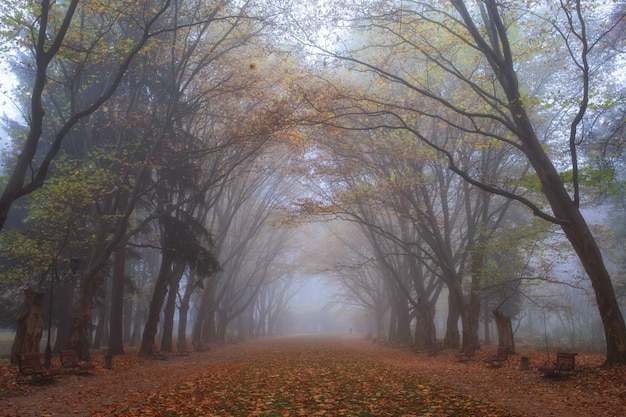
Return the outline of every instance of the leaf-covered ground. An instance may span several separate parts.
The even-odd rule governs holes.
[[[264,352],[262,356],[226,364],[201,374],[179,385],[167,392],[152,396],[146,403],[123,411],[120,416],[301,416],[509,416],[509,412],[503,409],[414,378],[411,372],[388,364],[360,359],[350,352],[338,351],[335,343],[309,343],[283,341],[283,345],[276,346],[276,350]]]
[[[491,369],[481,361],[494,349],[485,348],[469,363],[456,362],[453,351],[445,351],[434,357],[400,348],[385,347],[353,337],[347,338],[289,338],[258,341],[215,348],[211,351],[182,356],[171,355],[167,361],[150,360],[138,357],[132,353],[114,358],[112,370],[102,369],[102,354],[95,351],[94,356],[98,369],[93,376],[68,375],[58,378],[54,383],[34,386],[15,383],[16,368],[0,363],[0,416],[327,416],[626,416],[626,373],[624,367],[600,368],[601,355],[580,355],[580,372],[570,377],[554,380],[543,378],[535,371],[519,371],[519,356],[515,356],[501,368]],[[545,352],[522,352],[534,367],[545,360]]]

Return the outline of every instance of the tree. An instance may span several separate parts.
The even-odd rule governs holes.
[[[93,212],[89,210],[94,201],[102,197],[112,185],[113,177],[87,164],[60,159],[57,164],[55,176],[51,177],[45,185],[31,194],[26,207],[29,217],[25,221],[26,228],[22,230],[3,231],[1,244],[6,258],[13,261],[5,271],[11,279],[11,283],[19,288],[27,287],[24,317],[43,317],[40,310],[41,306],[36,301],[43,298],[42,289],[47,288],[51,293],[51,279],[57,279],[55,270],[58,262],[60,270],[67,268],[64,260],[74,256],[83,257],[93,245],[91,235],[85,225],[94,222]],[[59,324],[57,328],[57,347],[62,347],[70,328],[64,325],[69,322],[68,309],[60,307],[72,306],[72,293],[81,278],[67,279],[61,270],[59,276],[64,282],[56,283],[55,305],[50,305],[54,318]],[[29,332],[17,332],[13,346],[30,346],[37,345],[38,341],[21,339],[37,333],[32,330],[33,320],[29,318],[28,323]],[[41,320],[39,336],[44,325]],[[47,320],[54,319],[48,315]]]
[[[104,50],[104,55],[113,53],[108,47],[116,43],[108,37],[109,30],[121,16],[136,14],[137,10],[120,7],[118,17],[114,14],[106,17],[112,20],[101,26],[95,25],[87,29],[91,36],[84,36],[82,45],[74,43],[73,32],[80,23],[75,22],[75,15],[83,4],[90,14],[90,3],[77,0],[62,3],[45,0],[38,2],[16,0],[6,3],[4,25],[9,27],[8,36],[23,36],[23,45],[32,52],[32,66],[35,70],[28,110],[28,132],[23,143],[19,144],[20,149],[16,162],[0,196],[0,231],[4,225],[11,207],[16,200],[42,186],[48,174],[50,165],[60,149],[63,141],[78,122],[93,114],[113,95],[133,60],[143,49],[151,38],[162,29],[155,29],[162,14],[170,8],[172,1],[166,1],[153,10],[151,4],[144,9],[145,14],[142,19],[134,20],[135,36],[124,38],[127,42],[117,42],[116,56],[119,60],[96,95],[88,98],[77,108],[77,102],[63,103],[63,109],[71,109],[59,120],[48,121],[54,112],[46,109],[45,98],[51,82],[48,74],[51,68],[57,70],[69,63],[67,57],[74,55],[79,65],[100,59]],[[73,85],[75,94],[83,90],[80,77],[75,77],[68,85]],[[42,137],[51,140],[49,147],[44,147],[41,141]],[[85,77],[86,85],[93,81],[90,77]],[[27,181],[26,173],[31,169],[31,175]]]
[[[525,205],[536,215],[559,226],[577,254],[593,286],[599,312],[602,318],[607,347],[606,363],[626,363],[626,327],[616,299],[611,279],[595,239],[580,210],[581,199],[578,145],[585,132],[582,126],[588,114],[596,68],[590,62],[616,24],[606,26],[600,10],[591,5],[586,8],[580,1],[564,2],[548,10],[539,2],[520,7],[491,0],[476,2],[454,0],[448,5],[432,2],[373,3],[358,9],[363,12],[358,18],[350,14],[355,32],[362,34],[335,43],[339,47],[332,49],[307,40],[324,53],[353,70],[398,86],[405,94],[399,95],[401,102],[364,94],[358,96],[352,91],[344,96],[360,99],[355,106],[335,108],[329,116],[338,124],[344,124],[356,112],[367,113],[372,119],[370,126],[406,129],[445,157],[450,169],[468,183],[489,193],[501,195]],[[521,182],[499,177],[497,182],[486,181],[481,172],[462,169],[451,148],[460,141],[477,141],[494,141],[528,161],[548,209],[543,209],[541,199],[532,199],[510,187]],[[537,49],[529,49],[527,34],[533,34],[537,42],[544,40],[542,32],[549,33],[568,61],[562,68],[563,75],[577,80],[567,97],[556,95],[560,80],[545,88],[551,97],[532,97],[524,87],[534,74],[523,70],[532,68],[533,59],[539,59]],[[550,99],[557,100],[563,113],[558,128],[560,141],[541,140],[549,134],[541,113]],[[440,120],[450,128],[445,132],[424,131],[422,127],[427,119]],[[452,90],[446,87],[445,78],[452,78],[464,84],[465,88]],[[567,183],[559,168],[562,164],[572,173]],[[557,149],[559,159],[550,156],[546,146]],[[434,140],[443,133],[447,141]],[[396,119],[389,124],[389,115]],[[405,105],[413,99],[414,105]]]

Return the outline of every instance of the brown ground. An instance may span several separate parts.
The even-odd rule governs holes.
[[[495,348],[486,347],[479,351],[475,359],[466,363],[457,362],[453,351],[444,351],[433,357],[406,349],[382,346],[354,337],[337,338],[337,349],[344,349],[364,359],[381,361],[415,372],[416,377],[435,381],[445,387],[481,399],[501,404],[511,411],[527,416],[588,417],[626,417],[626,367],[601,368],[602,356],[590,354],[580,354],[577,358],[578,374],[558,379],[543,378],[535,369],[546,360],[546,353],[520,350],[521,354],[530,357],[532,371],[519,371],[519,355],[513,357],[500,368],[489,368],[481,360],[494,352]],[[112,370],[103,369],[103,352],[93,352],[97,368],[94,375],[85,376],[67,375],[58,378],[52,383],[37,385],[15,383],[17,369],[4,361],[0,364],[0,416],[111,416],[130,405],[142,403],[152,394],[165,391],[197,374],[222,363],[259,355],[259,347],[281,342],[279,338],[224,346],[213,347],[210,352],[193,353],[188,356],[169,355],[167,361],[139,358],[132,352],[114,358]]]

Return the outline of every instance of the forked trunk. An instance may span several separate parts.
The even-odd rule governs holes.
[[[185,268],[185,263],[178,263],[173,272],[169,284],[169,288],[164,310],[163,331],[160,350],[164,352],[173,352],[174,350],[173,341],[174,317],[176,310],[176,298],[178,294],[178,289],[181,278]]]
[[[142,337],[139,356],[150,356],[154,355],[154,347],[157,335],[160,316],[163,305],[167,292],[168,285],[170,281],[172,274],[171,268],[173,264],[173,260],[167,255],[167,251],[164,251],[159,274],[154,287],[147,318]]]

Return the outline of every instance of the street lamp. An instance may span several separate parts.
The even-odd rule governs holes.
[[[45,350],[44,363],[45,368],[49,369],[51,366],[51,329],[54,289],[54,284],[55,280],[67,282],[74,278],[75,275],[79,268],[81,261],[79,258],[75,257],[70,258],[70,266],[71,274],[68,280],[63,280],[58,276],[57,269],[57,260],[56,256],[52,263],[50,273],[51,279],[50,294],[49,307],[48,322],[47,341]]]

